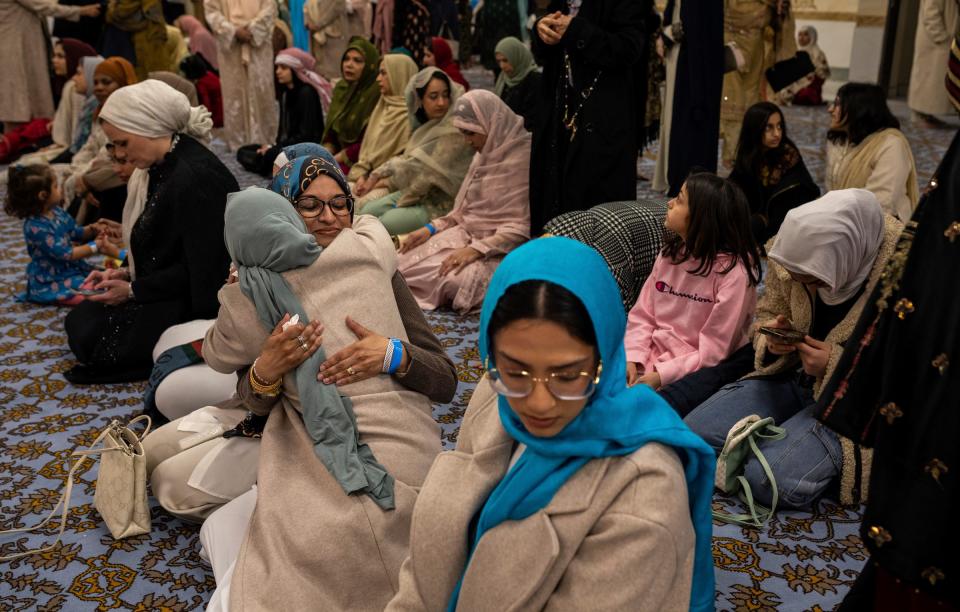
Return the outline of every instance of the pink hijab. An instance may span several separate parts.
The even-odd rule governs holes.
[[[485,134],[487,138],[483,150],[475,154],[455,201],[453,210],[447,215],[470,233],[477,231],[505,231],[529,237],[530,222],[529,199],[529,172],[531,148],[531,134],[524,129],[523,118],[514,113],[496,94],[485,90],[472,90],[459,98],[451,112],[453,125],[459,129]]]
[[[280,51],[275,59],[275,64],[287,66],[293,70],[301,81],[313,87],[317,92],[321,100],[324,116],[328,111],[332,96],[332,84],[313,70],[316,63],[314,56],[298,48],[292,47]]]
[[[189,49],[191,53],[198,54],[202,56],[208,63],[218,70],[217,46],[215,40],[212,35],[198,19],[189,15],[183,15],[176,20],[176,25],[184,34],[189,40]]]

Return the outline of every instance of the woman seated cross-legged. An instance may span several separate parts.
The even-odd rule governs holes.
[[[237,376],[226,376],[203,364],[196,364],[170,375],[171,389],[165,381],[157,388],[156,401],[161,411],[169,417],[185,415],[149,434],[144,443],[153,492],[162,507],[185,520],[200,521],[224,504],[249,490],[256,481],[260,450],[259,440],[267,417],[279,397],[255,393],[248,366],[240,369]],[[402,389],[422,395],[434,402],[450,402],[457,388],[456,369],[427,323],[400,274],[391,276],[392,299],[382,307],[395,309],[407,338],[398,337],[399,352],[386,330],[364,316],[365,306],[351,297],[354,293],[344,294],[324,316],[348,327],[348,345],[330,354],[323,364],[328,380],[357,382],[387,376]],[[329,247],[346,229],[367,232],[378,223],[373,218],[361,216],[352,221],[349,207],[336,209],[329,204],[348,191],[347,183],[333,157],[321,147],[322,155],[293,159],[273,185],[289,199],[291,209],[296,208],[321,247]],[[264,340],[256,360],[256,378],[271,381],[291,372],[311,356],[324,329],[299,322],[284,329],[278,327]],[[207,388],[222,386],[221,378],[236,388],[236,397],[227,392],[215,400],[217,405],[202,407]],[[214,321],[210,321],[198,333],[196,328],[180,331],[181,342],[202,338]],[[311,350],[305,352],[296,340],[300,335],[311,344]],[[317,210],[314,197],[329,203]],[[317,286],[316,293],[323,294],[325,287]],[[394,357],[400,361],[393,367]]]
[[[227,573],[216,575],[218,588],[208,609],[380,609],[393,596],[402,558],[406,555],[410,519],[418,491],[441,444],[428,398],[406,389],[386,374],[360,380],[358,359],[324,368],[325,360],[355,341],[354,332],[339,314],[349,308],[372,327],[402,342],[406,335],[393,296],[396,253],[389,236],[377,221],[361,216],[354,225],[336,230],[300,216],[331,207],[350,226],[350,199],[335,180],[322,174],[311,183],[321,193],[299,197],[294,206],[278,194],[256,187],[232,195],[226,213],[225,239],[240,280],[220,289],[221,312],[204,340],[205,361],[218,372],[233,372],[247,367],[254,392],[275,398],[264,429],[255,487],[208,517],[200,538],[214,568],[229,567]],[[312,355],[293,370],[266,370],[258,360],[260,349],[273,333],[281,332],[288,315],[296,315],[307,327],[284,343]],[[394,342],[388,372],[404,367],[402,344]],[[305,158],[307,176],[316,176],[323,159]]]
[[[734,425],[747,416],[770,417],[787,432],[782,440],[761,440],[758,444],[775,477],[778,496],[783,506],[806,508],[839,480],[842,504],[863,502],[870,476],[871,452],[837,435],[816,420],[813,410],[824,383],[831,377],[862,310],[894,249],[904,225],[884,213],[876,197],[867,190],[850,189],[828,193],[819,199],[789,211],[769,250],[769,266],[765,290],[758,304],[754,371],[742,380],[727,385],[685,417],[686,423],[719,453]],[[759,504],[770,505],[774,491],[759,461],[752,457],[746,464],[745,475]],[[794,330],[802,335],[794,339],[783,336]]]
[[[469,312],[481,304],[490,277],[503,256],[529,238],[529,213],[528,180],[531,136],[524,128],[521,118],[515,114],[491,91],[474,90],[462,96],[452,111],[453,122],[476,153],[458,194],[452,211],[410,234],[402,244],[399,268],[422,308],[433,309],[449,304],[458,312]]]
[[[487,372],[473,395],[461,426],[456,450],[437,456],[417,500],[410,529],[409,556],[403,564],[397,593],[387,611],[439,610],[713,610],[714,592],[710,510],[714,464],[713,453],[651,389],[625,386],[624,317],[619,290],[603,259],[589,247],[566,237],[537,238],[508,255],[494,274],[481,313],[479,347]]]
[[[378,217],[391,235],[405,234],[422,227],[434,219],[449,213],[471,162],[474,152],[453,124],[452,110],[463,91],[462,87],[454,82],[439,68],[428,67],[417,74],[407,85],[405,95],[413,132],[401,155],[395,156],[374,170],[366,184],[369,188],[382,187],[392,191],[387,195],[367,202],[358,210],[362,214],[369,214]],[[357,195],[362,196],[366,191],[357,189]]]

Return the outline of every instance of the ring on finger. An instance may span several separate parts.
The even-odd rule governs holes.
[[[356,374],[356,370],[351,366],[349,367],[348,367],[346,371],[348,375],[352,376]]]

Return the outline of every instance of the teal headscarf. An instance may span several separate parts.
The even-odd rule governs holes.
[[[711,507],[715,461],[714,451],[686,426],[674,410],[646,385],[626,388],[626,361],[623,343],[626,322],[618,287],[602,257],[589,246],[567,238],[555,237],[534,240],[511,252],[501,263],[492,278],[482,308],[479,340],[481,359],[490,357],[488,325],[501,297],[508,288],[526,280],[543,280],[562,286],[578,297],[591,317],[604,369],[598,387],[580,414],[559,433],[548,439],[529,434],[504,397],[499,397],[499,413],[503,427],[511,437],[527,446],[522,455],[491,493],[480,512],[475,539],[470,544],[472,553],[484,533],[507,520],[521,520],[546,507],[563,484],[592,458],[629,455],[651,441],[673,447],[684,464],[692,521],[696,534],[695,554],[690,611],[714,610],[714,578],[711,545],[712,526]],[[449,610],[455,609],[463,576],[449,601]]]
[[[260,321],[271,331],[286,313],[298,314],[303,324],[309,321],[302,305],[281,274],[286,271],[311,265],[320,255],[322,250],[295,209],[281,196],[265,189],[253,187],[228,196],[225,217],[225,242],[232,260],[237,265],[240,288],[255,305]],[[335,386],[317,382],[316,373],[326,356],[321,347],[296,369],[296,381],[303,413],[304,424],[314,443],[315,453],[346,493],[365,492],[384,510],[394,508],[394,480],[376,460],[370,448],[360,441],[350,398],[341,397]]]
[[[501,97],[505,88],[512,87],[520,84],[529,74],[538,69],[531,51],[520,39],[511,36],[500,40],[495,47],[495,53],[499,53],[505,56],[513,68],[513,75],[508,75],[502,70],[497,78],[495,85],[495,93]]]

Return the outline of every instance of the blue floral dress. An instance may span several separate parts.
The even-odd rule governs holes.
[[[19,296],[18,300],[42,303],[55,303],[60,300],[68,299],[76,295],[73,291],[81,285],[93,266],[84,260],[69,260],[75,243],[83,239],[84,228],[78,225],[74,219],[60,207],[56,206],[52,210],[52,218],[41,215],[30,217],[24,221],[24,235],[31,260],[27,268],[27,291]]]

